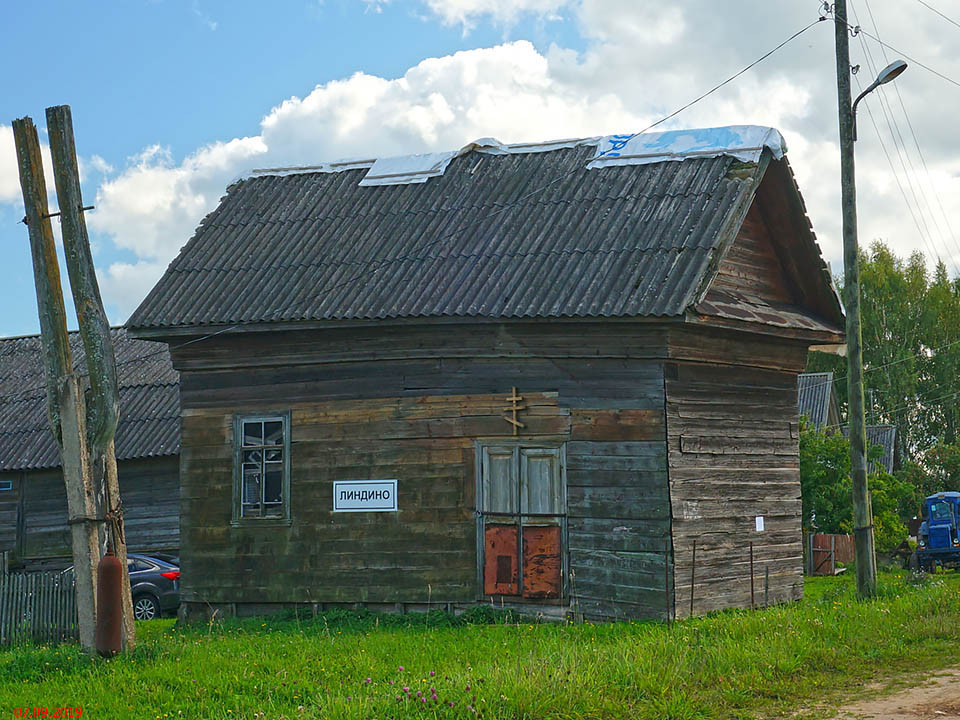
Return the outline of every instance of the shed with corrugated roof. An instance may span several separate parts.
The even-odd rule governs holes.
[[[7,553],[11,566],[28,568],[61,567],[70,563],[72,552],[67,516],[67,503],[58,447],[49,425],[40,336],[34,335],[0,339],[0,551]],[[178,375],[172,366],[166,344],[134,339],[122,328],[113,328],[112,337],[117,361],[120,413],[115,444],[127,542],[131,551],[177,553],[179,546],[179,468],[180,432]],[[70,333],[72,355],[81,377],[85,366],[84,347],[77,332]]]
[[[842,342],[843,315],[776,130],[743,126],[508,146],[486,139],[454,152],[255,171],[233,183],[127,324],[135,336],[168,342],[181,379],[182,593],[185,614],[252,613],[299,604],[367,606],[379,609],[460,608],[491,601],[546,614],[607,618],[668,617],[800,598],[802,587],[797,382],[810,346]]]

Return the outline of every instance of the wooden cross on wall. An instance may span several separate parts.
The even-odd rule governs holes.
[[[526,427],[522,422],[518,421],[517,416],[518,411],[526,409],[522,403],[523,397],[518,395],[515,387],[513,387],[511,396],[506,399],[510,405],[505,408],[505,412],[510,413],[510,415],[504,415],[504,419],[513,426],[513,435],[517,437],[520,428]]]

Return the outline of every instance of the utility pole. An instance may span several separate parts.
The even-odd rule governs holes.
[[[13,122],[19,171],[31,247],[41,332],[42,353],[47,395],[48,420],[59,447],[66,491],[75,575],[80,642],[84,652],[93,653],[95,648],[96,598],[94,589],[96,570],[100,555],[100,545],[97,499],[90,477],[90,467],[87,461],[85,404],[78,379],[74,373],[56,251],[47,203],[47,194],[37,131],[31,119],[27,117]]]
[[[135,632],[114,443],[114,439],[119,417],[119,407],[115,357],[109,323],[103,308],[85,223],[70,106],[47,107],[46,114],[58,201],[60,209],[65,257],[90,379],[89,395],[86,400],[89,459],[94,487],[105,493],[99,504],[106,509],[110,542],[122,568],[121,603],[124,649],[128,651],[135,647]]]
[[[849,53],[849,34],[847,18],[846,0],[835,0],[834,9],[841,165],[842,227],[844,258],[844,297],[846,309],[846,332],[848,375],[848,411],[857,587],[858,595],[862,598],[874,596],[876,589],[876,564],[874,548],[873,519],[867,480],[866,449],[860,310],[860,287],[858,255],[854,151],[855,128],[852,102]]]

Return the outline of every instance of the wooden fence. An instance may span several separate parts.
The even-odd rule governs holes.
[[[809,575],[834,575],[839,573],[838,563],[852,563],[855,558],[854,540],[852,535],[811,533],[808,537],[807,569]]]
[[[78,625],[73,573],[39,573],[0,574],[0,645],[9,645],[28,641],[49,644],[78,639]]]

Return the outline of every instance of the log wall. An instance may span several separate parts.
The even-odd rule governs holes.
[[[10,484],[10,490],[0,490],[0,552],[8,552],[12,554],[16,549],[17,533],[22,472],[2,472],[0,476],[0,480]]]
[[[541,325],[376,332],[264,333],[198,343],[173,354],[181,376],[183,417],[181,462],[183,597],[198,610],[216,607],[239,613],[290,603],[365,603],[375,606],[432,603],[471,603],[485,600],[477,581],[476,442],[566,443],[568,560],[571,573],[569,601],[589,618],[662,617],[669,600],[664,548],[669,548],[662,374],[663,332],[637,327],[574,327],[546,333]],[[250,522],[231,525],[234,414],[291,410],[291,524],[267,527]],[[333,481],[398,478],[399,510],[395,513],[332,513]],[[525,399],[520,437],[502,417],[513,386]]]
[[[131,552],[174,551],[179,548],[179,498],[178,461],[176,457],[122,461],[118,465],[118,476],[123,504],[128,547]],[[4,534],[5,544],[1,549],[13,550],[17,562],[33,567],[68,564],[72,552],[67,521],[67,504],[62,474],[59,468],[22,472],[16,519],[12,526],[16,530],[12,536],[9,531]]]
[[[807,348],[799,343],[756,339],[744,345],[754,353],[753,367],[720,364],[716,345],[703,343],[703,362],[670,362],[665,367],[667,439],[673,533],[676,613],[679,618],[691,614],[698,614],[729,607],[742,607],[794,600],[802,596],[802,553],[796,376],[803,368]],[[686,347],[691,339],[681,334],[670,347]],[[751,590],[750,547],[753,543],[753,594]],[[756,516],[763,516],[764,531],[756,531]],[[778,371],[764,368],[778,364]]]
[[[771,568],[770,601],[793,599],[800,594],[801,543],[796,424],[796,377],[806,357],[806,342],[699,327],[609,323],[519,324],[489,325],[244,333],[187,345],[172,354],[181,376],[183,447],[181,456],[183,595],[188,611],[257,612],[295,603],[352,604],[400,608],[432,603],[468,604],[484,600],[477,572],[476,442],[513,441],[512,427],[502,418],[513,386],[527,399],[521,442],[566,445],[568,608],[596,618],[661,617],[688,613],[692,541],[700,538],[694,612],[751,604],[747,548],[755,540],[755,596],[764,599],[764,569]],[[235,415],[291,410],[291,524],[230,523],[233,482],[233,424]],[[332,513],[333,481],[391,479],[399,480],[398,513]],[[756,514],[765,516],[763,538],[752,535]]]

